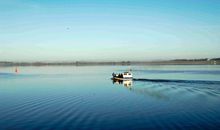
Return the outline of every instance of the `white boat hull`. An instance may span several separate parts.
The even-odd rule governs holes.
[[[111,79],[116,80],[132,80],[134,78],[120,78],[114,77]]]

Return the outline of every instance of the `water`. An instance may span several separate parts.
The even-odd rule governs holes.
[[[218,129],[220,125],[220,66],[133,66],[129,67],[125,66],[116,66],[70,67],[19,67],[20,74],[13,74],[14,68],[8,67],[0,68],[0,129],[46,129],[54,130],[59,129]],[[123,82],[110,80],[111,72],[120,72],[131,68],[135,78],[144,80],[125,81]],[[163,80],[169,80],[169,82],[160,82],[161,78]]]

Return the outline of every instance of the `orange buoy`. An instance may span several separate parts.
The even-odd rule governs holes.
[[[15,69],[15,73],[18,73],[19,72],[17,66]]]

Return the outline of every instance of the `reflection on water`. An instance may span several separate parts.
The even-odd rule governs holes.
[[[147,66],[142,68],[135,66],[132,68],[135,78],[139,78],[139,80],[130,80],[124,81],[114,80],[112,85],[110,79],[111,73],[120,70],[126,71],[127,67],[114,66],[112,67],[105,66],[103,67],[22,67],[19,74],[12,74],[12,68],[0,68],[0,129],[4,130],[7,129],[37,129],[53,130],[68,129],[152,129],[216,129],[220,128],[220,83],[214,81],[220,81],[220,75],[215,73],[209,73],[208,69],[212,71],[220,70],[220,66],[208,66],[208,68],[204,66]],[[144,71],[145,67],[148,70],[162,70],[156,72],[148,71]],[[170,71],[170,69],[177,69],[178,73]],[[199,68],[199,73],[195,72]],[[193,70],[193,74],[189,70]],[[145,80],[148,78],[153,80]]]
[[[121,84],[126,87],[130,89],[131,89],[133,82],[133,80],[123,80],[113,79],[112,82],[113,80],[113,84]]]
[[[117,80],[116,79],[112,80],[113,82],[113,84],[118,85],[123,85],[124,87],[137,94],[148,96],[149,96],[159,99],[167,99],[169,98],[162,93],[162,92],[157,90],[157,89],[149,87],[145,86],[147,87],[137,87],[133,86],[132,88],[133,82],[133,80]]]

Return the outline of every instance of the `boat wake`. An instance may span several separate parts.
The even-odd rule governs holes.
[[[137,81],[150,82],[169,82],[173,83],[171,82],[176,83],[188,83],[193,84],[191,83],[196,84],[211,84],[220,85],[220,81],[213,81],[199,80],[180,80],[170,79],[172,80],[166,79],[148,79],[138,78],[134,78],[133,81]]]

